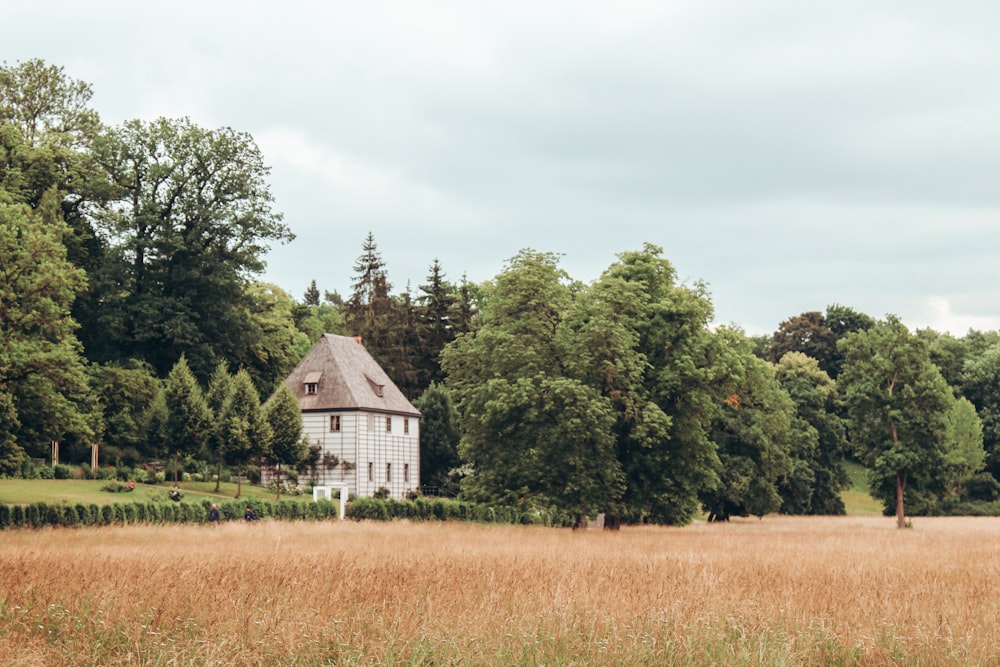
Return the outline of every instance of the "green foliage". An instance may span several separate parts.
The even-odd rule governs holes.
[[[983,433],[983,444],[987,455],[986,468],[996,478],[1000,478],[1000,341],[982,349],[968,357],[963,365],[961,388],[963,395],[974,405],[981,421]]]
[[[479,329],[458,337],[444,352],[443,365],[463,423],[462,457],[471,464],[472,473],[463,480],[463,494],[476,500],[505,503],[527,500],[582,515],[616,502],[622,492],[622,472],[614,454],[614,412],[610,399],[571,375],[572,370],[559,363],[571,355],[568,341],[574,341],[571,335],[561,336],[561,326],[574,295],[553,254],[522,251],[496,279]]]
[[[718,415],[724,394],[720,387],[727,372],[718,346],[708,327],[713,311],[703,284],[688,286],[676,283],[676,272],[657,246],[646,244],[641,251],[622,253],[585,298],[597,298],[598,305],[584,308],[578,319],[587,322],[585,343],[574,351],[587,361],[580,367],[594,369],[603,391],[613,402],[618,416],[615,428],[617,456],[627,479],[620,506],[621,516],[630,521],[685,524],[698,513],[698,494],[718,485],[719,457],[709,434],[712,421]],[[587,347],[599,354],[588,355]]]
[[[222,414],[216,418],[221,422],[222,436],[226,443],[225,457],[228,464],[236,467],[240,477],[244,468],[253,461],[260,458],[271,438],[271,431],[260,404],[260,400],[249,374],[242,369],[234,376],[232,392],[223,407]]]
[[[983,468],[987,456],[983,446],[983,431],[981,422],[972,403],[964,398],[954,400],[947,416],[945,449],[942,462],[945,488],[947,493],[956,497],[962,497],[964,484]]]
[[[782,357],[776,367],[776,377],[793,402],[795,410],[791,425],[792,433],[790,454],[793,460],[792,473],[778,486],[782,497],[781,512],[797,514],[844,514],[846,509],[839,493],[849,487],[850,481],[841,463],[848,450],[846,427],[840,414],[836,385],[820,367],[817,361],[800,352],[789,352]]]
[[[926,343],[913,335],[894,317],[869,329],[848,334],[840,343],[844,364],[839,382],[843,388],[851,421],[850,438],[860,458],[873,474],[873,495],[895,506],[898,525],[904,527],[904,506],[908,485],[913,484],[910,495],[923,494],[942,481],[934,476],[941,470],[952,394],[940,373],[930,360]]]
[[[88,419],[87,386],[80,346],[73,334],[75,324],[69,311],[76,294],[84,287],[84,275],[68,262],[62,240],[66,225],[52,211],[54,204],[46,200],[39,209],[32,211],[27,206],[7,204],[0,190],[0,417],[0,474],[11,474],[19,468],[22,448],[27,446],[29,455],[48,455],[45,443],[70,437],[86,439],[94,432]]]
[[[442,385],[433,384],[414,402],[414,406],[421,412],[420,431],[420,481],[422,486],[437,488],[442,495],[454,495],[452,472],[460,465],[458,446],[461,435],[458,427],[459,417],[449,393]]]
[[[173,479],[177,482],[177,461],[181,455],[198,453],[202,451],[209,439],[212,416],[200,387],[188,366],[186,359],[182,356],[171,371],[164,386],[164,400],[166,408],[166,421],[160,424],[162,442],[174,458],[174,472]]]
[[[753,355],[750,344],[740,332],[724,329],[717,332],[728,353],[726,363],[729,373],[724,384],[727,393],[726,406],[713,425],[712,438],[717,443],[721,464],[720,483],[715,489],[704,491],[700,497],[712,520],[726,520],[732,516],[761,516],[780,509],[782,502],[778,484],[785,478],[788,488],[793,488],[792,479],[797,485],[797,490],[808,501],[813,480],[805,465],[797,469],[791,456],[792,421],[795,413],[793,404],[776,379],[773,366]]]
[[[418,521],[455,521],[567,527],[575,525],[576,517],[572,513],[526,504],[518,506],[499,506],[438,498],[430,500],[420,497],[413,500],[401,501],[389,498],[366,498],[353,499],[346,513],[347,518],[357,521],[369,520],[376,521],[388,521],[398,519]]]
[[[285,465],[294,470],[308,456],[309,450],[302,437],[302,421],[298,400],[287,384],[281,383],[265,407],[264,414],[270,434],[267,452],[269,459],[277,464],[279,472],[278,485],[280,490],[280,473],[281,465]]]
[[[227,128],[209,130],[197,126],[188,119],[160,119],[150,122],[131,120],[104,132],[93,140],[91,155],[108,176],[112,188],[107,206],[98,210],[98,224],[110,242],[113,261],[100,277],[98,287],[106,291],[104,308],[94,321],[85,323],[91,333],[87,347],[100,359],[138,358],[149,362],[162,376],[185,354],[196,376],[206,380],[220,358],[260,373],[264,385],[274,381],[266,367],[272,357],[262,357],[260,325],[251,312],[259,306],[245,288],[247,277],[264,270],[263,254],[271,241],[287,242],[293,237],[270,206],[273,200],[266,179],[269,170],[250,135]],[[105,333],[103,339],[95,336],[97,327]]]

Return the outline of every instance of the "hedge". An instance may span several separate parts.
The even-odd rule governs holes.
[[[39,502],[28,505],[0,505],[0,529],[17,528],[68,527],[135,524],[206,523],[212,502],[208,499],[195,503],[116,503],[99,506],[95,504],[88,505],[48,504]],[[253,500],[249,501],[227,500],[219,503],[220,521],[243,520],[245,508],[251,506],[257,518],[272,518],[280,520],[326,520],[338,517],[337,505],[328,500],[308,502]]]
[[[0,505],[0,529],[17,528],[41,528],[45,526],[73,527],[88,526],[142,524],[206,523],[212,503],[210,499],[189,503],[161,503],[149,502],[114,503],[103,506],[35,503],[28,505]],[[575,524],[574,517],[564,512],[534,507],[493,506],[439,498],[431,499],[420,497],[413,500],[378,499],[366,497],[352,500],[345,515],[352,520],[369,520],[386,521],[401,519],[420,521],[456,521],[569,527]],[[316,502],[254,500],[228,500],[219,503],[220,521],[243,520],[246,507],[252,508],[257,519],[298,520],[326,520],[338,517],[337,505],[324,498]]]
[[[428,500],[420,497],[410,501],[365,497],[352,500],[345,515],[352,520],[366,520],[387,521],[395,519],[409,519],[419,521],[461,521],[485,523],[500,523],[570,527],[575,525],[574,517],[565,512],[534,507],[502,507],[437,498]]]

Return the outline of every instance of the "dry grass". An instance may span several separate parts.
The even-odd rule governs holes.
[[[451,524],[265,523],[254,525],[139,527],[5,532],[0,539],[0,664],[11,665],[638,665],[1000,665],[1000,556],[996,547],[999,519],[917,519],[914,530],[895,530],[892,518],[768,518],[724,525],[625,529],[619,533]]]

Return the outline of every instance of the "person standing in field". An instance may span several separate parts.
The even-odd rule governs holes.
[[[219,524],[220,518],[220,512],[217,504],[212,504],[209,514],[209,518],[210,524],[214,526]]]

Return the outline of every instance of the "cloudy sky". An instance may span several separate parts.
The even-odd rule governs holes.
[[[490,279],[522,248],[558,252],[569,275],[589,283],[625,251],[659,244],[683,281],[708,283],[719,323],[736,323],[753,334],[770,332],[791,315],[839,302],[878,317],[894,312],[910,325],[955,333],[1000,327],[1000,2],[804,2],[793,0],[729,1],[333,2],[161,2],[48,0],[5,7],[1,58],[9,65],[37,56],[94,85],[93,105],[105,122],[184,116],[205,127],[229,126],[252,134],[272,167],[272,193],[297,239],[269,253],[267,278],[299,298],[313,278],[322,290],[346,291],[366,233],[373,232],[395,290],[417,290],[437,257],[452,281]]]

